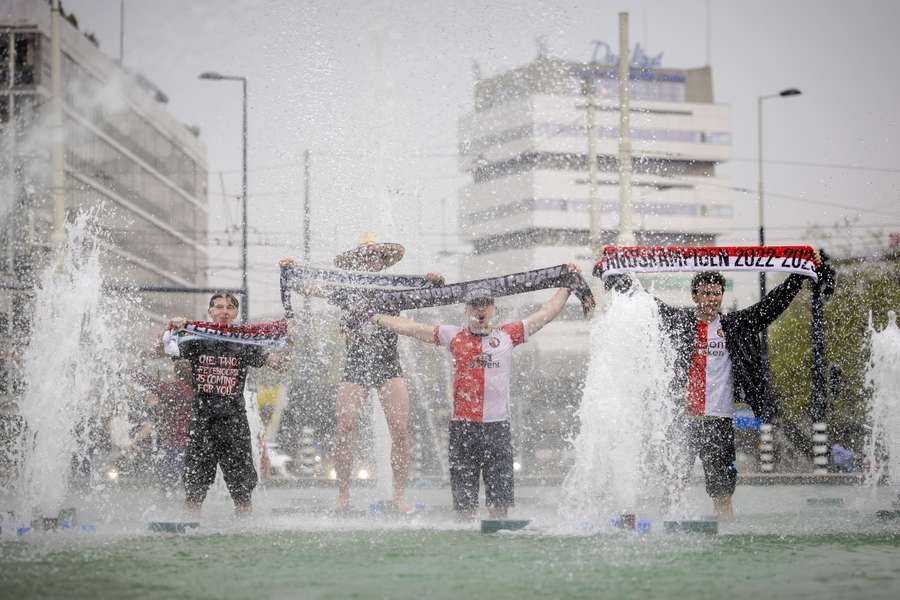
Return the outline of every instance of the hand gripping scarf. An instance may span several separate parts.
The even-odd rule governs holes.
[[[637,273],[693,272],[706,271],[785,272],[803,275],[817,281],[819,276],[812,246],[731,246],[709,247],[679,246],[605,246],[601,257],[594,267],[593,274],[604,280],[609,276]]]

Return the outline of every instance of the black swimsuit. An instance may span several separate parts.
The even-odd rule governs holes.
[[[343,377],[343,381],[360,385],[365,388],[380,387],[389,379],[402,377],[403,373],[400,364],[398,348],[398,334],[370,322],[366,322],[346,335],[346,357]]]

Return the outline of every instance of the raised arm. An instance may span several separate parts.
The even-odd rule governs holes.
[[[185,318],[175,318],[170,321],[161,338],[162,347],[165,354],[174,357],[179,357],[180,353],[179,344],[174,332],[184,327],[187,321]]]
[[[568,288],[560,288],[541,308],[526,319],[529,336],[537,332],[556,317],[561,312],[567,301],[571,293]]]
[[[398,334],[411,337],[426,342],[431,343],[435,343],[434,327],[418,323],[412,320],[397,316],[393,316],[381,314],[377,314],[372,317],[372,321],[379,325],[395,332]]]
[[[316,284],[310,281],[311,282],[305,282],[303,286],[298,288],[296,291],[301,294],[306,295],[323,295],[327,293],[327,288],[321,285]],[[286,257],[279,260],[279,267],[283,268],[286,267],[294,267],[297,263],[296,259],[291,257]]]
[[[768,292],[762,300],[749,307],[734,313],[734,319],[744,321],[753,331],[758,332],[768,327],[773,322],[785,311],[801,289],[805,277],[798,274],[791,274],[783,283]]]
[[[560,288],[549,301],[544,304],[541,308],[526,319],[529,336],[537,332],[556,317],[563,309],[572,291],[567,288]],[[576,263],[570,263],[566,266],[574,273],[580,273],[581,269]]]

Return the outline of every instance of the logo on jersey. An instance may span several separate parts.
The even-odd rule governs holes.
[[[724,339],[715,339],[709,341],[707,355],[714,357],[720,357],[725,356],[727,351],[726,346]]]
[[[716,333],[718,337],[723,338],[724,338],[724,332],[722,328],[721,327],[717,329]]]
[[[500,343],[500,342],[499,338],[495,337],[490,337],[488,341],[489,345],[493,348],[499,347]]]
[[[492,355],[489,353],[482,353],[473,358],[469,365],[469,369],[479,369],[500,368],[500,361],[492,361]]]

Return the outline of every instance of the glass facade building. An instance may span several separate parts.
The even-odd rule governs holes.
[[[167,287],[205,287],[207,283],[207,172],[205,148],[195,131],[179,122],[166,111],[166,96],[143,77],[126,69],[105,55],[69,21],[61,20],[65,204],[69,219],[79,210],[98,207],[103,252],[101,259],[103,271],[119,284]],[[49,250],[52,219],[50,191],[51,158],[47,122],[51,98],[50,13],[48,3],[15,0],[0,12],[0,335],[7,337],[12,329],[27,330],[29,289]],[[173,315],[194,314],[206,300],[193,294],[147,293],[140,298],[141,330],[148,334]],[[16,387],[11,365],[0,355],[0,401]]]

